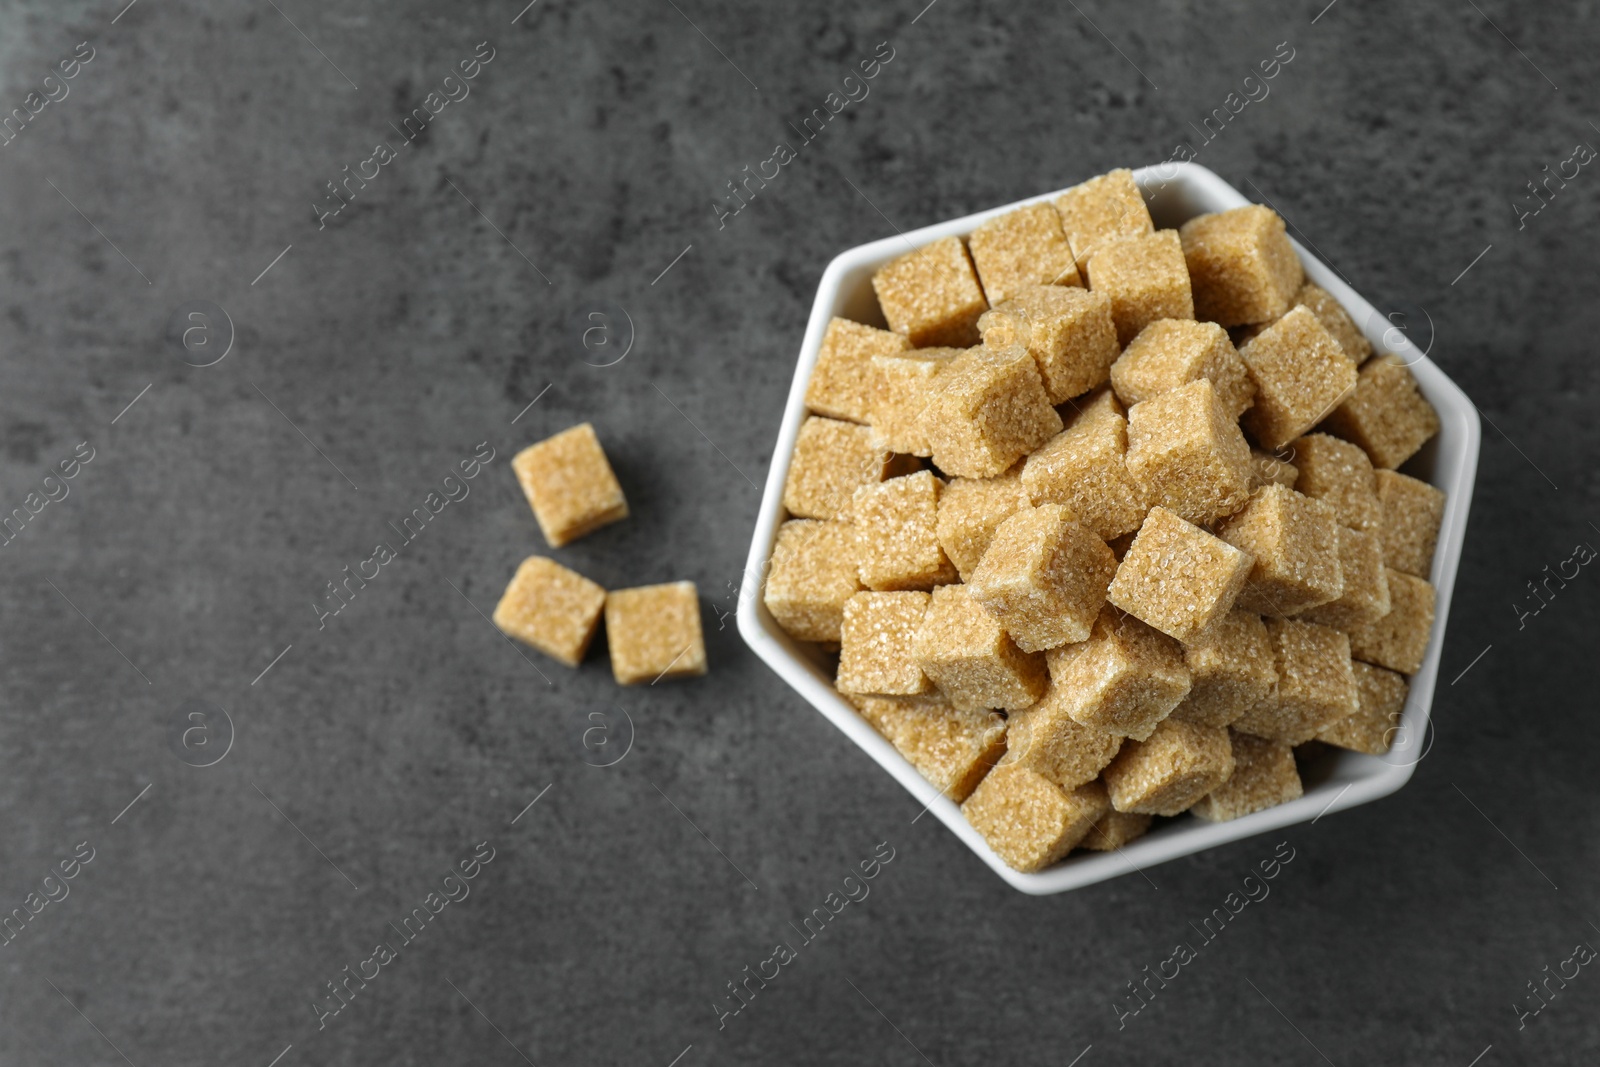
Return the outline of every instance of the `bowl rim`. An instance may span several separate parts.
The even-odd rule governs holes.
[[[893,258],[947,236],[966,236],[982,222],[1024,206],[1055,200],[1064,188],[859,245],[840,253],[827,266],[818,285],[768,471],[738,599],[737,626],[745,645],[924,805],[917,817],[931,812],[1007,883],[1026,894],[1043,895],[1074,889],[1207,849],[1379,799],[1403,787],[1427,753],[1432,704],[1475,479],[1482,433],[1478,410],[1467,395],[1399,329],[1338,274],[1291,235],[1308,279],[1333,294],[1378,351],[1397,354],[1411,370],[1421,391],[1439,413],[1442,428],[1429,445],[1434,457],[1430,482],[1448,493],[1430,579],[1436,590],[1435,620],[1423,666],[1413,675],[1400,726],[1415,757],[1398,762],[1341,750],[1333,761],[1331,774],[1296,800],[1227,822],[1174,824],[1111,852],[1073,852],[1063,861],[1040,872],[1019,872],[1006,865],[962,815],[959,806],[940,793],[840,696],[768,613],[763,601],[765,570],[784,513],[782,495],[795,439],[808,412],[803,398],[828,323],[839,311],[848,275],[875,268]],[[1253,203],[1211,170],[1194,163],[1166,163],[1133,170],[1135,183],[1162,212],[1201,205],[1194,215]]]

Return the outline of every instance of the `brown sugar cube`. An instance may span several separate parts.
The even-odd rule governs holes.
[[[1390,595],[1382,559],[1382,546],[1377,534],[1362,532],[1342,525],[1336,530],[1344,591],[1337,599],[1309,609],[1299,615],[1301,619],[1348,631],[1379,620],[1391,610]]]
[[[1309,309],[1297,306],[1238,350],[1258,389],[1254,406],[1241,417],[1244,426],[1264,449],[1275,450],[1300,436],[1331,414],[1356,391],[1357,374],[1334,338]]]
[[[862,695],[915,696],[930,693],[935,687],[916,663],[913,652],[915,638],[931,600],[929,593],[917,591],[859,592],[846,602],[842,624],[840,659],[835,686],[840,693]]]
[[[1286,744],[1236,732],[1231,735],[1234,768],[1228,780],[1195,803],[1190,811],[1199,818],[1213,822],[1227,821],[1297,799],[1304,794],[1291,747]]]
[[[1357,659],[1409,675],[1420,670],[1427,649],[1434,617],[1436,590],[1426,580],[1385,567],[1385,575],[1389,588],[1391,608],[1387,614],[1376,620],[1351,628],[1349,638],[1352,655]]]
[[[591,424],[585,422],[519,451],[511,463],[548,545],[558,548],[600,527],[627,517],[628,507],[622,491]]]
[[[1226,331],[1215,323],[1165,318],[1148,324],[1129,344],[1111,368],[1110,377],[1120,401],[1130,406],[1203,378],[1209,379],[1228,418],[1235,419],[1252,405],[1256,388]]]
[[[1141,529],[1119,565],[1108,591],[1108,601],[1182,643],[1203,642],[1228,614],[1254,563],[1250,555],[1159,506],[1152,508]]]
[[[1356,660],[1353,664],[1359,703],[1358,710],[1350,716],[1337,720],[1319,731],[1316,739],[1331,745],[1380,757],[1388,752],[1398,731],[1409,688],[1406,676]]]
[[[1373,354],[1372,345],[1361,332],[1349,315],[1332,295],[1312,282],[1306,281],[1292,301],[1290,305],[1304,305],[1310,309],[1339,344],[1341,349],[1353,365],[1360,366]]]
[[[1417,479],[1386,469],[1375,471],[1376,491],[1380,503],[1383,553],[1385,566],[1419,577],[1429,577],[1446,501],[1446,493]]]
[[[1118,169],[1089,180],[1064,192],[1054,202],[1061,217],[1063,229],[1072,248],[1080,275],[1084,274],[1090,259],[1098,249],[1126,238],[1143,236],[1154,232],[1154,226],[1147,207],[1129,169]]]
[[[1020,477],[1034,505],[1053,503],[1063,505],[1096,535],[1108,541],[1138,529],[1150,507],[1143,488],[1126,468],[1127,422],[1114,395],[1108,389],[1081,410],[1067,428],[1027,458]]]
[[[1136,739],[1146,739],[1188,693],[1191,681],[1180,644],[1139,620],[1108,606],[1098,616],[1089,639],[1054,649],[1046,655],[1053,686],[1060,685],[1066,712],[1079,723]]]
[[[1222,619],[1205,644],[1184,646],[1184,657],[1193,683],[1188,695],[1171,713],[1172,718],[1207,726],[1220,727],[1230,725],[1250,710],[1271,701],[1277,680],[1274,650],[1267,628],[1259,616],[1235,609]]]
[[[861,587],[857,569],[854,532],[849,524],[835,521],[788,520],[779,529],[765,582],[764,599],[767,609],[790,636],[802,641],[839,642],[844,605]]]
[[[934,463],[948,475],[980,478],[997,476],[1062,430],[1062,421],[1047,398],[1036,364],[1023,346],[1014,345],[998,349],[979,347],[962,354],[939,378],[938,395],[924,417]]]
[[[1036,872],[1056,862],[1080,842],[1094,824],[1111,807],[1104,788],[1096,782],[1066,792],[1031,768],[1003,761],[985,776],[962,806],[963,814],[998,856],[1011,867],[1022,872]]]
[[[1397,469],[1441,429],[1437,412],[1420,392],[1410,371],[1397,356],[1384,356],[1368,361],[1362,368],[1353,393],[1327,415],[1325,426],[1332,433],[1358,444],[1366,451],[1376,468]]]
[[[938,395],[937,380],[966,349],[952,348],[926,348],[873,358],[873,384],[871,412],[872,440],[877,448],[896,453],[926,457],[933,453],[923,417]]]
[[[1110,298],[1119,344],[1126,345],[1151,323],[1161,319],[1194,319],[1194,310],[1188,272],[1177,230],[1161,230],[1147,236],[1131,238],[1106,246],[1096,253],[1088,275],[1091,290],[1102,292]]]
[[[860,713],[927,780],[957,804],[964,801],[1005,752],[1006,720],[992,711],[960,711],[941,700],[920,698],[858,697],[851,699]]]
[[[940,494],[938,503],[937,532],[939,544],[956,567],[963,581],[969,581],[999,526],[1015,512],[1031,505],[1021,479],[1021,464],[998,477],[989,479],[953,478]]]
[[[1228,326],[1265,322],[1278,318],[1288,311],[1303,280],[1302,266],[1277,212],[1260,205],[1248,205],[1217,213],[1198,216],[1183,224],[1180,235],[1193,289],[1195,317]]]
[[[700,606],[694,582],[683,581],[614,591],[608,593],[604,611],[613,675],[620,685],[652,683],[661,679],[703,675],[708,671],[701,627]]]
[[[1232,725],[1237,730],[1296,746],[1315,737],[1320,728],[1356,712],[1358,701],[1348,638],[1340,630],[1301,621],[1270,618],[1265,621],[1273,643],[1278,680],[1273,700],[1250,710]]]
[[[1306,435],[1291,443],[1298,473],[1294,488],[1305,496],[1324,500],[1333,506],[1339,520],[1344,526],[1376,534],[1381,528],[1382,511],[1376,492],[1376,483],[1371,462],[1360,447],[1326,434],[1316,433]]]
[[[1064,789],[1074,788],[1095,779],[1117,754],[1124,740],[1121,735],[1079,723],[1069,715],[1070,696],[1063,684],[1052,682],[1042,699],[1030,707],[1009,714],[1007,731],[1008,758],[1033,768]]]
[[[850,513],[855,532],[855,552],[861,583],[870,590],[928,589],[957,580],[957,573],[940,546],[937,537],[937,503],[943,483],[930,471],[922,471],[858,489]]]
[[[1209,524],[1242,508],[1250,494],[1249,484],[1253,467],[1248,446],[1236,422],[1224,411],[1209,380],[1203,378],[1134,405],[1128,412],[1127,470],[1141,484],[1147,499],[1196,524]]]
[[[1298,469],[1293,463],[1267,452],[1257,449],[1251,449],[1251,455],[1253,470],[1250,488],[1252,492],[1265,485],[1276,484],[1293,489],[1298,477]]]
[[[1055,504],[1022,509],[1001,524],[973,575],[969,590],[976,601],[997,617],[1020,648],[1031,653],[1086,639],[1105,600],[1106,591],[1118,565],[1106,543],[1074,521],[1064,507]]]
[[[1129,741],[1102,775],[1113,806],[1118,811],[1175,817],[1228,780],[1234,771],[1234,760],[1228,730],[1168,719],[1160,723],[1144,741]]]
[[[848,511],[857,488],[877,483],[899,472],[905,460],[875,448],[870,427],[811,415],[800,427],[786,480],[783,502],[791,516],[800,518],[837,519]]]
[[[534,556],[526,559],[520,564],[493,613],[493,621],[502,632],[527,644],[570,667],[576,667],[584,656],[594,636],[607,593],[601,586],[547,558]]]
[[[971,599],[967,586],[943,586],[933,591],[931,605],[914,640],[913,653],[918,665],[957,710],[1022,709],[1037,702],[1048,686],[1048,671],[1042,655],[1021,652],[994,617]]]
[[[1081,848],[1097,851],[1112,851],[1123,847],[1132,841],[1144,835],[1150,827],[1154,817],[1146,814],[1119,812],[1113,809],[1099,819],[1080,843]]]
[[[1102,293],[1093,293],[1081,288],[1038,285],[1023,288],[985,313],[978,323],[986,346],[993,348],[1022,343],[1038,365],[1050,403],[1059,404],[1107,381],[1112,364],[1118,359],[1118,346],[1109,299]]]
[[[1081,280],[1057,211],[1048,203],[1038,203],[1020,208],[981,224],[968,238],[969,249],[988,302],[992,306],[1010,298],[1028,285],[1082,286]]]
[[[1217,536],[1254,556],[1255,562],[1250,576],[1237,601],[1239,607],[1258,614],[1285,616],[1337,599],[1344,589],[1338,551],[1337,522],[1332,506],[1278,485],[1267,485],[1253,492],[1244,508],[1217,525]]]
[[[892,330],[905,336],[917,347],[944,346],[967,347],[979,343],[977,320],[988,306],[964,244],[958,237],[946,237],[891,261],[876,272],[871,280],[881,308]]]
[[[874,387],[873,357],[898,354],[911,348],[910,342],[902,335],[836,317],[829,322],[806,392],[805,401],[811,413],[865,424],[871,419]]]

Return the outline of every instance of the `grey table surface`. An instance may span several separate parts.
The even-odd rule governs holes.
[[[23,913],[0,943],[0,1064],[707,1063],[1578,1063],[1600,1056],[1600,982],[1574,949],[1600,943],[1593,670],[1597,580],[1582,572],[1535,615],[1527,587],[1596,534],[1596,182],[1576,146],[1596,144],[1593,4],[1306,2],[734,5],[704,0],[403,2],[10,0],[0,5],[0,115],[23,109],[1,150],[0,511],[39,510],[4,548],[0,601],[0,914]],[[1221,176],[1277,205],[1303,237],[1425,346],[1484,412],[1484,447],[1426,758],[1405,790],[1382,801],[1064,895],[1031,899],[1005,886],[891,780],[741,646],[730,612],[795,355],[821,270],[844,247],[1169,156],[1184,140]],[[685,578],[698,582],[708,631],[709,677],[619,691],[598,648],[576,672],[518,652],[485,619],[517,560],[545,549],[508,468],[515,449],[583,419],[598,426],[634,515],[555,554],[609,587]],[[893,56],[856,100],[739,214],[718,218],[729,180],[758,165],[879,46]],[[1129,991],[1283,840],[1296,857],[1218,939],[1134,1014]],[[480,446],[495,459],[336,616],[314,605]],[[735,1016],[728,992],[875,850],[894,857],[847,910]],[[610,768],[585,764],[582,730],[620,707],[635,724],[632,750]],[[1266,58],[1293,57],[1209,142],[1194,131]],[[438,913],[409,941],[393,926],[430,897]],[[1535,212],[1527,182],[1572,170]],[[400,120],[431,100],[439,112],[411,139]],[[448,868],[477,854],[476,878],[447,882]]]

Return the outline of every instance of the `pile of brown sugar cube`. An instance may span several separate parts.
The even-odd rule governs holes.
[[[1396,470],[1440,429],[1437,415],[1402,362],[1374,351],[1331,294],[1308,282],[1279,215],[1257,204],[1192,219],[1177,230],[1157,230],[1129,171],[1119,170],[986,222],[965,240],[950,236],[889,262],[872,279],[889,331],[837,318],[828,327],[805,398],[810,411],[797,436],[764,597],[769,612],[792,637],[839,651],[835,687],[921,774],[956,802],[998,855],[1019,871],[1041,870],[1076,848],[1112,850],[1147,832],[1154,816],[1230,820],[1301,796],[1294,748],[1311,742],[1385,754],[1428,643],[1436,594],[1427,579],[1445,503],[1442,491]]]
[[[651,684],[662,678],[703,675],[707,669],[696,586],[684,581],[611,591],[547,557],[530,556],[520,564],[493,613],[493,621],[501,631],[569,667],[578,667],[596,634],[603,611],[613,674],[619,685]],[[602,526],[629,517],[625,496],[591,424],[583,423],[530,446],[513,457],[513,468],[547,543],[556,549]]]

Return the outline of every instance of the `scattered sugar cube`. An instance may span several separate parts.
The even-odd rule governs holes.
[[[855,553],[862,585],[872,590],[926,589],[956,581],[958,575],[939,544],[937,536],[937,503],[943,484],[931,471],[924,470],[858,489],[850,512],[855,531]]]
[[[1381,508],[1377,495],[1373,468],[1366,454],[1360,447],[1326,434],[1312,433],[1291,442],[1298,474],[1294,489],[1307,496],[1332,504],[1340,524],[1375,534],[1381,529]]]
[[[1375,471],[1376,490],[1380,503],[1383,552],[1385,566],[1423,578],[1429,577],[1446,501],[1446,494],[1433,486],[1412,477],[1386,469]]]
[[[1110,807],[1104,788],[1096,781],[1068,793],[1031,768],[1002,761],[979,784],[962,806],[963,814],[1000,858],[1017,871],[1034,872],[1050,866],[1071,850]]]
[[[1343,591],[1337,599],[1308,609],[1298,616],[1305,620],[1348,631],[1383,618],[1391,609],[1391,600],[1383,563],[1381,542],[1376,534],[1363,532],[1341,525],[1336,530],[1343,585]]]
[[[938,395],[937,380],[966,349],[952,348],[926,348],[873,358],[873,386],[871,411],[872,441],[877,448],[890,452],[925,457],[933,455],[924,418]]]
[[[858,697],[851,699],[860,713],[927,780],[957,804],[965,800],[1005,752],[1006,720],[993,711],[959,711],[942,700],[922,698]]]
[[[1235,609],[1222,619],[1206,644],[1184,646],[1184,657],[1193,683],[1188,695],[1171,713],[1172,718],[1215,727],[1229,726],[1251,709],[1272,701],[1277,678],[1273,645],[1265,624],[1258,615]]]
[[[812,415],[802,425],[798,434],[786,479],[783,502],[791,517],[829,519],[839,518],[849,510],[856,488],[877,483],[903,472],[906,463],[915,461],[889,454],[875,447],[870,427]]]
[[[1348,399],[1356,389],[1357,373],[1333,337],[1309,309],[1297,306],[1238,350],[1258,389],[1254,406],[1242,415],[1243,425],[1262,447],[1273,451],[1304,434]]]
[[[939,496],[937,523],[938,542],[964,581],[969,581],[999,526],[1015,512],[1031,505],[1021,478],[1022,465],[1017,465],[998,477],[987,479],[953,478]]]
[[[1111,366],[1110,377],[1120,401],[1130,406],[1203,378],[1210,380],[1228,417],[1235,420],[1254,402],[1255,386],[1226,331],[1216,323],[1177,319],[1160,319],[1144,327]]]
[[[1251,709],[1233,724],[1233,729],[1295,746],[1313,738],[1322,727],[1354,713],[1359,706],[1348,638],[1340,630],[1296,620],[1268,618],[1266,624],[1273,643],[1278,680],[1273,701]]]
[[[1153,818],[1147,814],[1119,812],[1113,809],[1099,819],[1080,843],[1080,847],[1096,851],[1112,851],[1123,847],[1132,841],[1144,835],[1150,828]]]
[[[1204,643],[1229,613],[1252,568],[1253,557],[1162,507],[1153,507],[1132,544],[1121,561],[1108,591],[1108,601],[1182,643]]]
[[[1098,249],[1126,238],[1143,236],[1154,232],[1154,225],[1142,195],[1129,169],[1118,169],[1089,180],[1064,192],[1054,202],[1061,217],[1063,229],[1071,246],[1080,275],[1085,274],[1090,259]]]
[[[1161,230],[1147,236],[1131,238],[1106,246],[1096,253],[1088,275],[1090,290],[1102,292],[1110,298],[1119,344],[1126,345],[1151,323],[1161,319],[1191,319],[1195,318],[1188,271],[1177,231]]]
[[[946,586],[933,590],[931,605],[914,640],[913,653],[918,665],[958,710],[1021,709],[1035,703],[1046,691],[1049,675],[1042,655],[1021,652],[994,617],[972,600],[967,586]]]
[[[1291,746],[1283,743],[1236,732],[1231,735],[1234,768],[1230,778],[1197,802],[1190,810],[1199,818],[1213,822],[1227,821],[1297,799],[1304,794]]]
[[[596,631],[601,612],[606,602],[606,591],[596,583],[547,558],[534,556],[526,559],[519,565],[493,613],[493,621],[502,632],[527,644],[570,667],[576,667],[584,656]]]
[[[1014,292],[1008,300],[993,306],[978,322],[986,346],[996,348],[1019,343],[1028,349],[1040,371],[1050,403],[1059,404],[1106,382],[1112,365],[1118,359],[1118,346],[1109,299],[1102,293],[1060,286],[1033,285]]]
[[[1202,378],[1134,405],[1128,412],[1128,446],[1125,464],[1152,504],[1163,506],[1190,522],[1207,525],[1242,508],[1250,494],[1249,485],[1253,467],[1248,446],[1236,422],[1225,412],[1209,380]]]
[[[1434,617],[1436,593],[1433,585],[1421,578],[1385,567],[1385,576],[1389,587],[1391,610],[1381,618],[1352,628],[1349,632],[1350,647],[1354,658],[1409,675],[1416,673],[1421,667],[1427,648]]]
[[[1345,310],[1332,295],[1312,282],[1306,281],[1292,301],[1290,305],[1304,305],[1310,309],[1339,344],[1341,349],[1353,365],[1360,366],[1373,354],[1372,346]]]
[[[1108,606],[1101,611],[1087,640],[1052,649],[1047,656],[1053,686],[1060,685],[1067,713],[1082,724],[1141,740],[1147,738],[1189,692],[1190,678],[1179,644],[1136,618]]]
[[[1208,727],[1169,718],[1157,725],[1145,741],[1129,740],[1102,775],[1113,806],[1118,811],[1167,816],[1178,815],[1228,780],[1235,770],[1229,733],[1225,728]]]
[[[1388,752],[1400,728],[1402,714],[1410,686],[1404,675],[1356,660],[1353,664],[1359,703],[1358,709],[1353,715],[1337,720],[1319,731],[1316,739],[1335,746],[1377,756]]]
[[[1060,503],[1097,536],[1108,541],[1138,529],[1150,507],[1143,488],[1126,468],[1127,421],[1115,396],[1107,389],[1082,408],[1067,428],[1027,458],[1020,478],[1034,504]]]
[[[1250,489],[1253,492],[1264,485],[1273,484],[1281,485],[1287,488],[1293,488],[1298,478],[1298,469],[1289,461],[1259,449],[1251,449],[1253,469]]]
[[[1222,212],[1198,216],[1185,223],[1179,232],[1192,284],[1196,317],[1229,326],[1271,321],[1287,312],[1304,279],[1301,263],[1286,233],[1283,220],[1275,211],[1260,205],[1248,205]]]
[[[1007,747],[1010,759],[1030,767],[1065,789],[1075,788],[1095,779],[1117,754],[1123,743],[1123,736],[1077,722],[1069,713],[1070,696],[1063,683],[1051,682],[1043,698],[1028,708],[1011,713],[1008,718]]]
[[[764,599],[767,609],[790,636],[802,641],[839,642],[844,605],[861,587],[858,576],[854,531],[847,522],[803,520],[788,520],[779,528],[765,583]]]
[[[871,281],[891,330],[906,336],[916,347],[943,346],[968,347],[980,342],[976,322],[988,305],[965,246],[959,237],[946,237],[891,261],[875,273]]]
[[[1049,203],[1038,203],[1020,208],[981,224],[967,240],[988,303],[992,306],[1009,299],[1024,287],[1031,285],[1081,286],[1081,280],[1058,213]]]
[[[1037,366],[1025,347],[1014,345],[999,349],[979,347],[962,354],[940,377],[937,397],[924,418],[935,464],[947,475],[982,478],[997,476],[1062,430],[1062,421],[1048,400]]]
[[[871,418],[873,394],[873,357],[899,353],[911,349],[910,342],[902,335],[836,317],[828,325],[807,389],[805,401],[811,413],[866,424]]]
[[[519,451],[511,463],[548,545],[558,548],[600,527],[627,517],[628,505],[592,425],[585,422]]]
[[[835,686],[840,693],[862,695],[911,696],[926,694],[934,690],[934,686],[915,661],[913,650],[915,638],[931,600],[929,593],[918,591],[859,592],[846,602],[842,624],[840,659]]]
[[[609,592],[605,606],[607,638],[615,681],[622,685],[651,684],[660,679],[703,675],[708,671],[697,592],[694,582],[681,581]]]
[[[1410,371],[1398,357],[1390,355],[1370,360],[1362,367],[1353,393],[1326,416],[1327,431],[1361,445],[1377,468],[1395,469],[1414,454],[1441,429],[1437,412],[1420,392]]]
[[[997,617],[1021,649],[1032,653],[1088,638],[1118,564],[1105,543],[1074,521],[1064,507],[1044,505],[1020,510],[1000,525],[973,575],[969,588],[974,599]]]
[[[1290,615],[1339,598],[1344,588],[1339,558],[1336,515],[1330,505],[1278,485],[1268,485],[1252,493],[1244,508],[1217,525],[1217,536],[1254,556],[1253,570],[1237,600],[1239,607],[1258,614],[1278,616]]]

